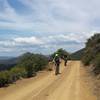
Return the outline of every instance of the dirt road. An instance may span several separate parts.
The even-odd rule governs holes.
[[[91,88],[91,85],[84,83],[89,80],[85,80],[84,76],[86,72],[84,68],[83,67],[79,67],[81,66],[80,61],[70,61],[69,63],[68,61],[68,66],[66,67],[63,66],[63,62],[61,65],[61,74],[57,76],[54,75],[54,72],[44,72],[40,73],[37,77],[20,81],[16,83],[17,84],[11,86],[7,88],[0,89],[0,100],[97,100],[95,96],[93,94],[90,88]]]

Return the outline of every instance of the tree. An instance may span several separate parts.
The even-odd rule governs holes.
[[[50,58],[51,58],[51,60],[54,58],[56,53],[58,53],[61,59],[62,57],[62,60],[64,56],[68,56],[69,59],[69,53],[65,50],[61,48],[59,49],[55,52],[52,54]]]

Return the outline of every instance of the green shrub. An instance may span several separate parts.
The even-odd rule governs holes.
[[[2,71],[4,72],[0,72],[0,87],[5,86],[10,83],[11,83],[11,76],[9,72],[7,71]]]
[[[11,69],[10,72],[12,76],[12,81],[14,82],[21,78],[27,77],[26,76],[27,72],[26,71],[24,68],[16,67],[15,67]]]
[[[87,52],[83,55],[85,55],[82,59],[82,60],[85,65],[89,65],[91,62],[93,57],[92,56],[90,52]]]
[[[93,70],[96,75],[98,75],[100,72],[100,53],[97,55],[96,56],[93,62],[94,68],[95,66],[94,70]]]
[[[29,66],[28,64],[25,68],[27,74],[25,75],[28,77],[32,77],[36,75],[36,73],[34,69],[34,66],[29,64]]]
[[[41,70],[45,69],[48,64],[48,60],[45,56],[41,55],[37,55],[37,56],[34,61],[34,68],[36,72]]]

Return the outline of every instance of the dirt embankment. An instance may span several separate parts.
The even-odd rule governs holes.
[[[90,87],[93,93],[93,94],[97,96],[97,100],[100,100],[100,75],[96,76],[97,75],[94,75],[92,71],[93,71],[93,67],[91,66],[85,66],[86,75],[85,73],[84,77],[87,79],[86,84],[91,84],[91,87]],[[82,64],[82,66],[83,66],[83,65]]]

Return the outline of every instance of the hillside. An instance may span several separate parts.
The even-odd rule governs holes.
[[[84,48],[78,51],[76,51],[76,52],[71,54],[70,57],[72,60],[80,60],[82,57],[84,53],[85,49]]]
[[[0,57],[0,71],[8,70],[9,69],[13,67],[17,64],[19,57],[15,57],[17,58],[13,57],[12,58],[6,57],[8,58],[4,57]]]
[[[85,65],[92,65],[93,69],[92,67],[93,70],[92,70],[95,75],[96,75],[100,74],[100,33],[96,34],[90,38],[88,40],[86,44],[84,56],[83,56],[82,60]]]

